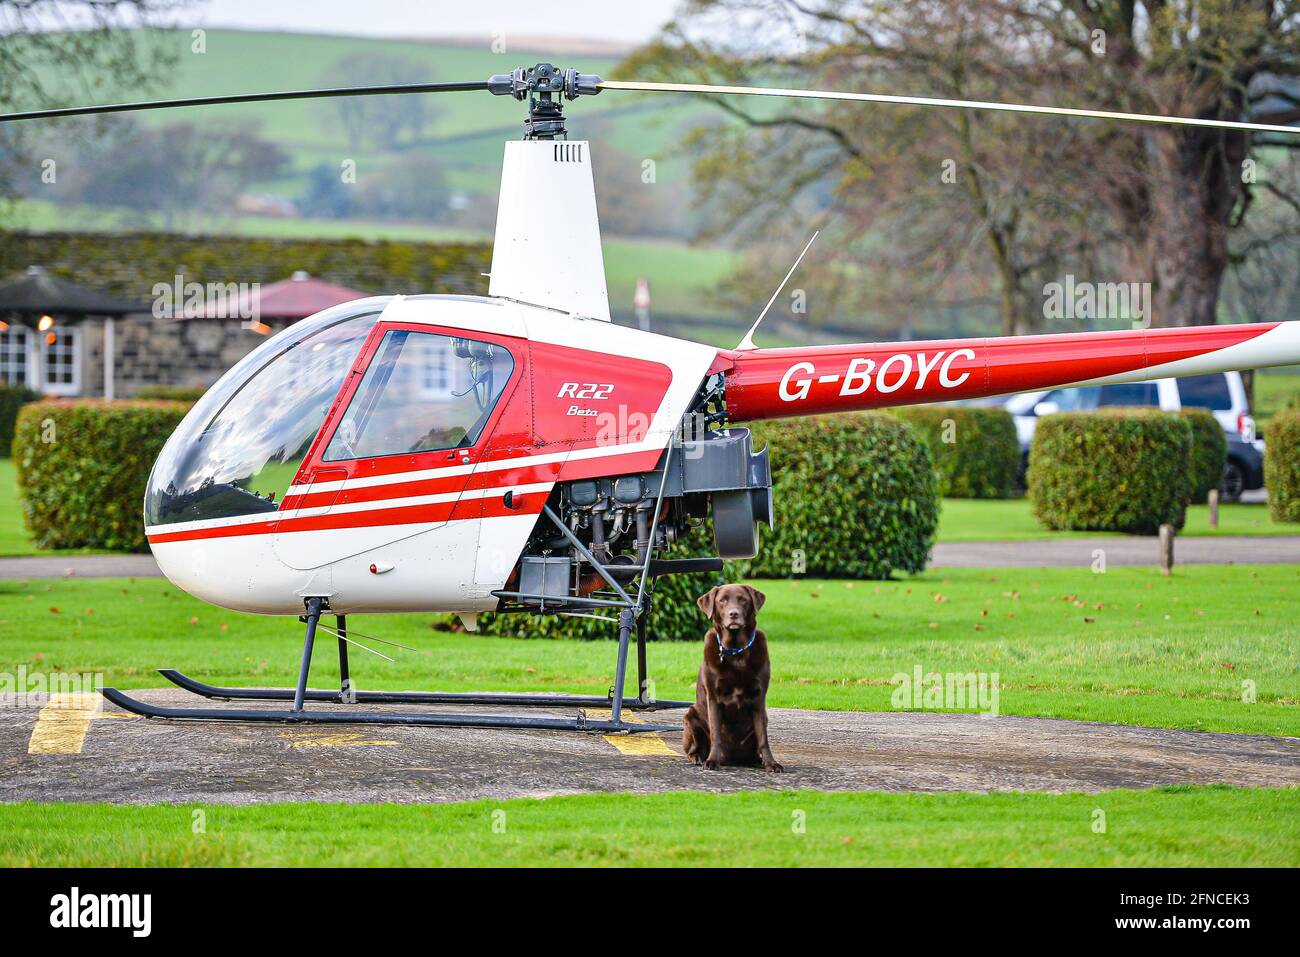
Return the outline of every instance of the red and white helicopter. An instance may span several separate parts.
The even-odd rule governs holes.
[[[46,110],[0,116],[0,121],[274,99],[484,90],[529,101],[524,139],[506,144],[488,296],[413,295],[366,298],[324,311],[271,337],[222,377],[186,416],[153,467],[144,504],[148,540],[161,569],[175,585],[212,604],[259,614],[303,616],[307,631],[297,685],[290,689],[217,688],[169,670],[162,673],[182,687],[209,698],[292,702],[290,709],[162,708],[106,688],[105,697],[129,711],[152,717],[647,731],[666,726],[625,721],[623,712],[688,706],[648,696],[644,639],[655,579],[665,574],[719,570],[722,559],[754,556],[760,523],[772,524],[771,471],[766,451],[755,452],[743,422],[1005,394],[1068,385],[1118,383],[1300,362],[1300,322],[778,349],[752,348],[751,336],[731,351],[611,324],[588,143],[566,139],[562,101],[607,90],[653,90],[892,102],[1291,133],[1297,130],[1260,124],[858,93],[617,82],[541,64],[482,82],[301,91]],[[361,692],[348,676],[348,613],[455,611],[472,631],[480,612],[611,615],[619,636],[614,686],[608,696]],[[403,711],[307,710],[305,702],[609,707],[610,719]],[[311,690],[306,683],[318,628],[337,636],[343,680],[340,691]],[[662,558],[695,517],[713,518],[716,558]],[[637,696],[625,695],[624,676],[634,635],[639,677]]]

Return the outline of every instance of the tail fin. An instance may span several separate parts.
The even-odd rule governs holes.
[[[1300,320],[1279,323],[1243,324],[977,339],[843,345],[722,352],[714,370],[726,372],[726,399],[729,419],[738,422],[974,398],[1067,386],[1106,384],[1300,363]]]

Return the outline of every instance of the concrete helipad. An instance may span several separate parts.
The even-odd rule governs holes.
[[[241,803],[276,801],[431,802],[595,792],[783,788],[903,791],[994,790],[1067,791],[1189,783],[1269,786],[1300,785],[1300,739],[1163,730],[1035,718],[924,713],[856,713],[773,709],[769,723],[776,756],[787,768],[781,776],[748,769],[705,770],[686,763],[676,734],[613,736],[574,733],[395,726],[332,726],[191,722],[136,718],[88,698],[84,708],[16,706],[12,696],[0,696],[0,801],[216,802]],[[178,689],[150,689],[137,695],[156,704],[194,705],[200,700]]]

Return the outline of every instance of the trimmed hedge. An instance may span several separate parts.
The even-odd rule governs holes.
[[[918,573],[926,567],[938,522],[939,506],[938,486],[929,449],[910,426],[888,413],[861,413],[782,421],[754,427],[755,446],[767,445],[772,453],[776,529],[768,535],[758,556],[741,570],[749,576],[782,578],[805,574],[811,577],[887,579],[895,572]]]
[[[1034,515],[1044,527],[1055,530],[1114,531],[1142,534],[1154,534],[1162,523],[1182,527],[1192,482],[1188,472],[1193,430],[1187,419],[1151,408],[1120,408],[1080,413],[1059,413],[1039,419],[1031,447],[1028,474],[1029,498]]]
[[[10,457],[12,448],[17,417],[22,406],[39,398],[38,394],[27,387],[0,383],[0,458]]]
[[[35,263],[45,266],[53,275],[109,290],[147,304],[153,299],[153,285],[181,273],[187,282],[272,282],[285,279],[298,269],[319,278],[373,294],[404,293],[483,294],[488,284],[481,274],[490,270],[491,246],[486,243],[445,243],[350,239],[286,239],[153,233],[0,232],[0,276],[16,273]]]
[[[1280,522],[1300,522],[1300,411],[1282,411],[1272,417],[1265,453],[1264,470],[1265,484],[1268,490],[1269,509],[1272,520]]]
[[[938,476],[940,494],[946,497],[981,499],[1010,498],[1016,494],[1021,453],[1013,416],[1003,408],[932,405],[900,408],[894,413],[912,426],[929,448]]]
[[[1227,440],[1222,426],[1209,410],[1197,408],[1182,409],[1179,414],[1188,422],[1192,430],[1189,475],[1191,486],[1189,494],[1190,502],[1199,504],[1206,502],[1209,490],[1221,488],[1227,454]]]
[[[23,516],[35,543],[42,548],[95,548],[141,551],[147,548],[142,519],[143,501],[148,475],[163,445],[191,407],[177,402],[101,401],[38,401],[24,407],[18,417],[14,447]]]
[[[138,400],[156,400],[186,402],[192,404],[198,401],[205,393],[207,389],[203,387],[192,387],[161,385],[151,385],[140,388],[133,397]]]

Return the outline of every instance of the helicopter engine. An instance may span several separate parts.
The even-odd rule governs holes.
[[[759,524],[773,525],[771,469],[767,450],[753,451],[751,431],[739,427],[704,432],[699,438],[676,442],[654,471],[558,483],[552,498],[558,518],[569,534],[543,521],[527,542],[514,577],[519,602],[550,610],[597,590],[603,582],[594,568],[596,561],[616,579],[636,578],[648,567],[655,575],[673,571],[708,571],[720,568],[722,559],[752,559],[759,550]],[[711,521],[714,557],[667,560],[657,558],[704,523]]]

